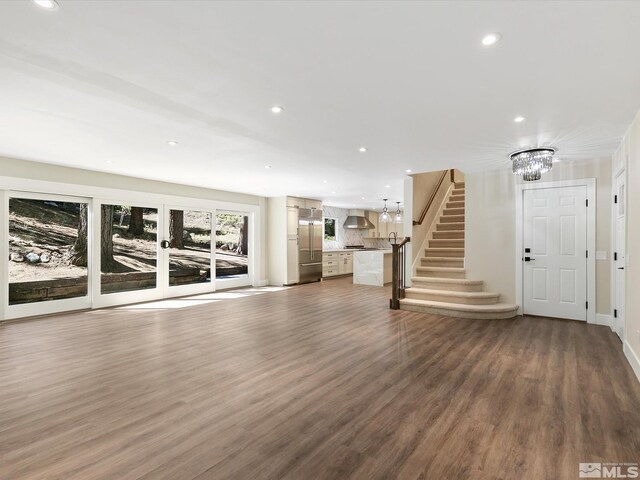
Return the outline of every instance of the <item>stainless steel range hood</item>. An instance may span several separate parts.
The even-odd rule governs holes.
[[[374,229],[375,227],[364,215],[364,210],[350,210],[349,215],[345,221],[343,227],[349,229]]]

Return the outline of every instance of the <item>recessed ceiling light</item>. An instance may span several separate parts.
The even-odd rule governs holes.
[[[412,171],[412,169],[406,169],[405,172],[407,173],[411,173]]]
[[[112,161],[110,160],[105,160],[105,163],[108,164],[112,164]]]
[[[167,141],[167,144],[171,146],[175,146],[179,144],[178,143],[177,141],[170,140],[172,141]]]
[[[329,182],[327,180],[323,180],[323,183],[326,184]]]
[[[385,188],[391,188],[391,185],[385,185]]]
[[[35,4],[44,9],[51,11],[57,10],[59,7],[59,5],[56,0],[33,0]]]
[[[365,197],[361,197],[362,200],[365,200]]]
[[[360,147],[359,150],[361,152],[366,152],[367,150],[367,148],[363,146],[364,147]]]
[[[526,120],[526,117],[522,116],[518,116],[514,118],[514,122],[519,123],[520,123]]]
[[[499,41],[500,41],[502,37],[500,33],[494,32],[496,33],[492,33],[488,34],[482,38],[482,45],[485,46],[490,46],[494,45]]]
[[[263,168],[267,169],[271,169],[272,167],[272,165],[265,165],[265,167]]]
[[[336,194],[336,191],[333,191],[330,193],[335,194]]]
[[[271,107],[271,112],[275,114],[278,114],[283,112],[284,110],[283,106],[275,105]]]

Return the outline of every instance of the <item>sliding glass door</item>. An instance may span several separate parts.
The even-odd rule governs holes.
[[[171,207],[165,207],[164,238],[161,244],[168,272],[167,284],[169,296],[204,292],[213,290],[212,277],[213,266],[212,261],[212,225],[213,213],[209,211]]]
[[[182,207],[160,203],[144,203],[139,200],[87,198],[49,194],[0,191],[0,211],[5,212],[0,237],[4,250],[4,259],[0,259],[0,279],[5,286],[0,292],[0,319],[39,315],[58,312],[128,304],[244,286],[252,284],[253,226],[254,211],[230,210],[216,210],[213,205]]]
[[[7,309],[9,318],[91,307],[90,284],[91,253],[90,242],[91,205],[88,199],[55,195],[44,195],[33,193],[9,192],[5,213],[8,220],[8,244],[4,254],[7,259]]]
[[[250,217],[246,212],[218,211],[216,215],[216,243],[215,262],[216,282],[217,288],[227,288],[250,284],[250,273],[249,269],[250,261],[251,234],[250,229]]]

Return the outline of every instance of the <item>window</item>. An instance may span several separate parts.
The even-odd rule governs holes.
[[[336,228],[336,220],[338,219],[332,218],[324,218],[324,239],[330,241],[337,241]]]
[[[100,244],[101,262],[101,294],[107,294],[156,288],[157,262],[157,229],[158,213],[157,209],[138,206],[102,204],[101,209],[101,233]]]
[[[63,198],[51,195],[41,198],[27,198],[13,197],[9,199],[9,261],[8,265],[9,289],[9,305],[14,305],[86,297],[88,293],[88,203],[67,201]]]
[[[216,214],[216,279],[248,278],[249,231],[249,218],[245,213],[239,212],[224,212]]]

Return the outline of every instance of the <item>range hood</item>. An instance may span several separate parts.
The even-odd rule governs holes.
[[[343,227],[347,229],[374,229],[375,227],[364,215],[364,210],[350,210],[349,215],[345,221]]]

